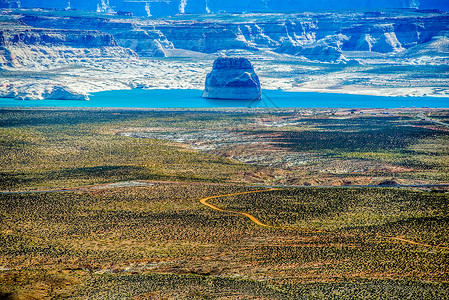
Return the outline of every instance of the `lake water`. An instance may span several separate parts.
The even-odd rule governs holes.
[[[262,101],[213,100],[201,98],[202,90],[151,90],[135,89],[131,90],[108,91],[95,93],[90,96],[91,101],[53,100],[31,101],[27,100],[23,101],[9,98],[0,98],[0,107],[114,107],[137,108],[183,108],[238,107],[291,107],[300,108],[304,107],[361,108],[384,108],[417,107],[426,107],[449,108],[449,98],[423,97],[396,97],[353,95],[330,93],[306,92],[288,92],[277,90],[264,90]]]

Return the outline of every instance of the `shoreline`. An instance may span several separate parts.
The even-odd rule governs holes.
[[[240,107],[205,107],[185,108],[181,107],[175,108],[157,108],[135,107],[69,107],[47,106],[0,106],[0,111],[4,110],[25,111],[106,111],[115,112],[119,111],[166,112],[218,112],[241,113],[264,113],[269,112],[286,113],[310,111],[323,112],[335,111],[335,117],[339,117],[346,116],[354,110],[358,113],[356,116],[367,116],[388,117],[392,114],[408,114],[437,111],[449,111],[449,107],[445,108],[419,107],[383,108],[355,107],[350,108],[346,107],[335,108],[323,107],[296,108],[282,107],[278,108],[274,107],[258,107],[254,108]],[[388,110],[388,114],[382,113]]]
[[[263,91],[280,91],[288,93],[313,93],[330,94],[366,96],[378,97],[405,98],[420,98],[424,97],[440,99],[441,98],[449,98],[449,93],[435,93],[415,90],[412,92],[406,92],[404,88],[389,88],[382,90],[374,88],[370,88],[360,87],[359,89],[331,88],[333,89],[316,87],[317,88],[299,87],[289,87],[283,88],[269,87],[262,90]],[[37,99],[27,98],[23,99],[10,97],[0,97],[0,99],[8,99],[20,101],[33,101],[37,102],[50,100],[55,101],[78,101],[82,102],[90,100],[90,97],[98,93],[118,91],[123,91],[140,90],[149,91],[156,90],[160,91],[183,90],[194,90],[203,91],[203,89],[199,89],[194,86],[183,86],[175,88],[163,86],[155,86],[142,88],[137,87],[121,88],[102,88],[94,90],[90,90],[78,91],[76,94],[88,98],[86,99],[53,99],[49,98],[45,99]],[[426,87],[425,89],[433,90],[433,88]],[[5,92],[4,94],[9,94]]]
[[[284,89],[282,88],[272,88],[268,88],[262,89],[262,92],[276,92],[278,91],[288,93],[311,93],[330,94],[354,96],[384,97],[397,98],[408,98],[412,99],[421,98],[447,98],[449,102],[449,94],[419,94],[415,93],[411,94],[407,93],[400,93],[405,89],[401,88],[394,89],[394,88],[385,89],[382,91],[378,89],[369,89],[365,88],[355,89],[346,89],[340,88],[336,89],[318,88],[293,87]],[[38,103],[42,101],[78,101],[82,103],[90,101],[90,97],[95,96],[95,94],[110,92],[137,91],[183,91],[181,90],[190,91],[198,91],[200,95],[203,90],[191,86],[175,88],[170,87],[158,86],[159,87],[136,88],[103,89],[94,91],[87,91],[83,94],[89,98],[85,100],[79,99],[53,99],[49,98],[45,99],[18,99],[11,97],[0,97],[0,100],[4,99],[28,102],[34,102]],[[233,99],[220,99],[223,100],[235,100]]]
[[[107,90],[90,94],[90,100],[51,99],[39,100],[22,100],[11,98],[0,98],[0,108],[23,107],[47,107],[70,108],[108,108],[133,109],[137,108],[179,110],[229,109],[234,108],[239,109],[246,108],[251,110],[272,108],[277,109],[312,109],[325,108],[340,109],[361,108],[368,109],[423,108],[449,108],[449,97],[438,96],[393,96],[346,93],[335,90],[323,89],[303,89],[299,90],[267,89],[262,90],[263,99],[256,101],[228,99],[207,99],[201,97],[202,89],[145,89],[136,88],[130,89]],[[125,102],[128,106],[123,106]]]

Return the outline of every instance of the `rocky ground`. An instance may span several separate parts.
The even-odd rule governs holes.
[[[372,152],[364,154],[356,153],[346,154],[337,149],[339,139],[336,135],[334,141],[331,137],[341,131],[351,134],[357,131],[358,122],[375,121],[378,125],[390,123],[394,126],[386,130],[388,137],[383,137],[388,141],[379,148],[389,147],[389,143],[398,138],[398,146],[403,148],[406,144],[405,131],[396,135],[394,128],[401,122],[400,131],[410,127],[429,129],[446,134],[448,124],[437,124],[435,119],[424,118],[420,113],[423,109],[429,114],[435,114],[439,109],[400,108],[402,109],[390,109],[388,115],[380,109],[359,109],[355,114],[353,109],[338,109],[302,110],[290,115],[272,115],[255,119],[245,126],[229,128],[208,128],[152,127],[124,127],[115,129],[109,133],[132,138],[172,141],[189,149],[222,157],[247,164],[263,166],[259,171],[248,175],[247,180],[258,183],[292,185],[378,185],[390,176],[396,176],[394,183],[417,185],[424,184],[421,178],[404,174],[416,174],[417,169],[410,164],[398,161],[420,159],[405,155],[400,158],[397,154],[385,153],[381,154]],[[376,139],[362,141],[364,134],[370,134],[370,128],[361,135],[355,135],[351,140],[344,143],[344,147],[352,147],[351,143],[369,144]],[[321,151],[310,151],[305,145],[316,139],[325,146]],[[407,125],[400,119],[405,116],[412,116]],[[302,140],[296,140],[293,136],[308,135]],[[352,129],[348,128],[348,122],[352,124]],[[399,142],[401,135],[405,142]],[[420,125],[414,122],[427,122]],[[413,145],[410,149],[416,150]],[[364,124],[360,129],[366,128]],[[329,125],[323,125],[329,121]]]

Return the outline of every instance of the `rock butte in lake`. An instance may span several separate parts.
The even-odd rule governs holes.
[[[163,19],[100,15],[71,10],[18,10],[4,9],[0,0],[1,25],[0,30],[0,97],[10,97],[18,99],[42,99],[62,96],[51,92],[54,87],[64,87],[75,93],[70,98],[104,90],[136,88],[178,88],[201,89],[205,73],[203,59],[219,54],[238,53],[258,60],[258,73],[265,79],[262,83],[266,89],[318,90],[335,89],[345,93],[360,93],[376,95],[427,95],[440,96],[449,94],[449,90],[442,77],[446,77],[449,53],[449,18],[447,12],[414,10],[304,12],[293,13],[206,14],[194,19],[189,15]],[[20,1],[24,7],[32,5],[31,0],[2,0],[10,8]],[[67,7],[67,1],[41,0],[38,5],[64,5],[60,9]],[[81,9],[80,5],[99,1],[71,1],[73,8]],[[293,1],[273,1],[266,2],[285,7]],[[149,60],[140,58],[167,56],[170,60]],[[145,1],[137,4],[145,6]]]
[[[255,100],[261,99],[261,88],[258,76],[256,75],[250,62],[247,58],[237,57],[219,57],[214,62],[212,71],[206,76],[205,89],[202,96],[204,98],[219,99]]]

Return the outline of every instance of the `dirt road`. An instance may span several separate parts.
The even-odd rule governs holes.
[[[280,228],[263,223],[253,216],[249,214],[248,213],[222,209],[207,202],[208,200],[213,199],[230,196],[233,196],[245,194],[257,193],[278,190],[274,188],[270,188],[270,189],[259,190],[242,192],[227,194],[212,196],[206,197],[199,200],[202,204],[207,206],[213,209],[218,211],[231,213],[238,214],[242,215],[249,218],[251,221],[260,226],[262,226],[272,228]]]

